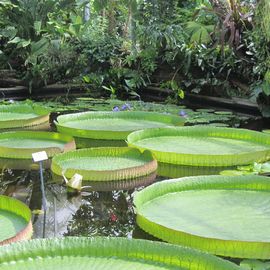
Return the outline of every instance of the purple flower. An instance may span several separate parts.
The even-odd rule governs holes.
[[[116,107],[113,107],[113,111],[115,112],[120,111],[119,107],[118,106],[114,106]]]
[[[183,117],[187,117],[187,113],[183,110],[180,110],[178,114],[179,116]]]
[[[127,103],[126,102],[123,106],[122,104],[121,110],[123,111],[127,110],[131,110],[131,105]]]

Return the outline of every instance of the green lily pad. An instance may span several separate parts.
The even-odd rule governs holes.
[[[0,129],[17,129],[21,128],[26,129],[24,128],[31,129],[43,129],[49,127],[49,118],[50,112],[45,108],[37,105],[21,104],[14,104],[10,105],[0,105]]]
[[[54,173],[61,176],[63,172],[67,178],[71,178],[76,173],[77,173],[83,176],[83,180],[100,181],[110,181],[134,179],[135,178],[151,174],[157,170],[157,162],[149,151],[144,151],[142,154],[138,149],[126,147],[119,147],[101,148],[97,148],[83,149],[69,152],[57,155],[52,159],[52,166],[51,168]]]
[[[165,181],[154,184],[135,194],[134,200],[137,214],[137,221],[140,227],[157,237],[172,243],[185,245],[219,255],[233,257],[245,258],[270,259],[270,182],[268,177],[253,176],[201,176],[177,179]]]
[[[142,129],[147,128],[161,127],[183,125],[184,123],[183,119],[177,116],[165,114],[146,112],[123,111],[125,112],[91,112],[72,114],[59,116],[56,123],[57,129],[59,132],[68,134],[77,137],[104,140],[126,140],[127,137],[131,132]]]
[[[0,157],[4,158],[25,159],[32,160],[32,153],[42,151],[46,151],[48,156],[51,157],[57,153],[59,153],[75,149],[75,144],[74,139],[70,136],[62,134],[49,132],[25,131],[16,131],[12,132],[5,132],[0,135]]]
[[[234,114],[230,111],[215,111],[214,113],[218,115],[231,115]]]
[[[25,205],[19,201],[15,199],[4,196],[0,196],[0,226],[1,230],[0,231],[0,245],[2,245],[13,242],[23,240],[30,239],[32,234],[31,213],[30,209]]]
[[[121,238],[66,238],[62,239],[57,239],[35,240],[23,243],[20,243],[0,249],[0,270],[10,270],[25,269],[29,270],[36,269],[56,269],[63,269],[67,270],[78,269],[91,269],[100,270],[104,269],[119,270],[129,269],[144,270],[199,270],[235,270],[240,269],[237,265],[205,253],[177,246],[161,243],[142,240],[132,240]]]
[[[147,149],[151,151],[159,162],[183,165],[198,166],[232,166],[249,164],[255,162],[262,162],[270,158],[270,137],[266,134],[259,132],[242,129],[225,128],[204,126],[195,126],[193,127],[169,128],[163,128],[137,131],[128,136],[128,145],[143,150]]]

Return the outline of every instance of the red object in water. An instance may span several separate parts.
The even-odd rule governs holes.
[[[118,217],[113,213],[110,214],[110,219],[112,222],[116,222],[118,219]]]

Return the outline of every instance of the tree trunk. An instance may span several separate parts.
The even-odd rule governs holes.
[[[90,2],[86,4],[84,8],[84,21],[87,22],[90,20],[91,16],[91,9]]]

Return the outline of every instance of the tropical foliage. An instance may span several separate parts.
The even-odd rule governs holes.
[[[0,67],[19,71],[19,76],[30,89],[56,82],[81,82],[90,90],[96,90],[107,95],[124,97],[128,95],[138,97],[138,90],[152,83],[157,83],[175,89],[179,98],[184,98],[184,91],[208,93],[221,96],[244,96],[259,101],[262,107],[267,104],[270,92],[269,67],[269,2],[265,0],[260,1],[252,0],[205,0],[187,1],[131,0],[106,1],[96,0],[42,0],[2,0],[0,4]],[[159,76],[162,72],[166,76]]]

